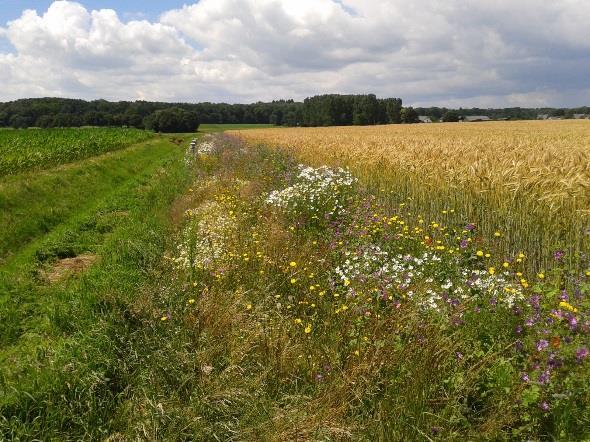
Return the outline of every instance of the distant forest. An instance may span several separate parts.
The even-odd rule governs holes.
[[[419,121],[418,116],[427,116],[436,121],[452,116],[486,115],[493,119],[536,119],[539,114],[547,114],[566,118],[576,113],[590,114],[590,107],[571,109],[539,108],[472,109],[420,108],[403,107],[401,98],[377,98],[374,94],[358,95],[340,95],[332,94],[310,97],[301,102],[282,100],[249,104],[203,103],[173,103],[138,101],[132,102],[125,101],[111,102],[104,100],[87,101],[76,99],[53,98],[23,99],[0,104],[0,127],[26,128],[31,127],[124,126],[158,130],[158,125],[154,123],[164,110],[170,110],[167,114],[188,116],[199,123],[268,124],[292,126],[368,125],[398,123],[415,123]]]

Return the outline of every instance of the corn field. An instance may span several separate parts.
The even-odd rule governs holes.
[[[408,211],[425,217],[431,222],[454,224],[472,222],[477,224],[484,237],[496,237],[496,247],[507,256],[523,251],[529,254],[531,270],[541,270],[550,266],[552,253],[557,250],[566,250],[570,265],[577,266],[584,253],[589,250],[590,202],[590,123],[586,121],[557,121],[545,122],[528,121],[460,124],[391,125],[387,126],[274,129],[235,131],[234,134],[249,142],[261,143],[290,150],[304,163],[318,166],[325,164],[348,167],[368,186],[379,192],[394,205],[404,204]]]
[[[0,130],[0,176],[14,174],[33,169],[58,165],[89,157],[117,149],[146,140],[152,136],[149,132],[136,129],[106,128],[67,128],[69,129],[21,130]]]

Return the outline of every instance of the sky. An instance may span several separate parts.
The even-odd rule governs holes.
[[[268,0],[132,1],[0,0],[0,102],[21,98],[53,96],[91,99],[202,102],[249,102],[291,98],[299,100],[312,95],[326,93],[374,93],[380,97],[401,97],[406,105],[460,107],[572,107],[590,104],[590,0]]]

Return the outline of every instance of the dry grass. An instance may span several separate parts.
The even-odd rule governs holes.
[[[347,166],[366,184],[388,194],[393,204],[404,202],[410,209],[427,217],[432,221],[455,222],[477,222],[484,236],[491,237],[498,230],[506,237],[498,246],[499,251],[509,257],[523,249],[532,256],[531,266],[537,269],[547,266],[550,252],[557,249],[567,250],[573,266],[574,254],[588,249],[588,236],[585,232],[590,218],[590,124],[586,121],[554,121],[548,122],[526,121],[463,124],[401,125],[354,127],[267,129],[232,132],[247,141],[283,147],[294,153],[303,162],[317,166],[325,164]],[[453,209],[455,214],[441,214],[446,209]]]
[[[87,253],[71,258],[65,258],[58,261],[47,270],[42,273],[42,278],[51,284],[59,282],[69,276],[72,276],[83,272],[96,262],[99,257],[95,254]]]

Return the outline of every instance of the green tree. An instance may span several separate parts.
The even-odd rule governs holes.
[[[401,111],[401,117],[402,123],[407,124],[411,124],[419,122],[418,114],[414,108],[410,107],[406,107],[408,108],[403,108]]]
[[[170,133],[179,132],[193,132],[198,130],[199,124],[199,120],[197,114],[180,108],[167,108],[169,109],[158,110],[144,120],[145,127],[156,132]]]
[[[458,122],[460,117],[460,116],[458,112],[453,110],[449,110],[443,115],[442,120],[445,122]]]

